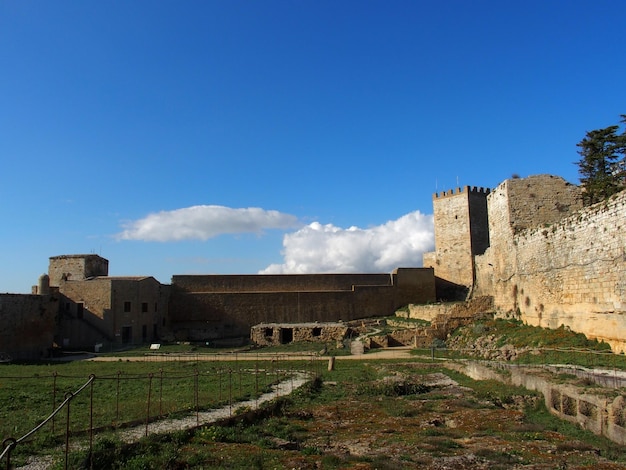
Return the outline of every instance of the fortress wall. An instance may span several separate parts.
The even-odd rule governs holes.
[[[52,347],[55,328],[55,318],[58,305],[58,297],[48,295],[0,294],[0,340],[0,352],[7,353],[15,359],[39,359],[48,355],[48,350]]]
[[[476,281],[475,292],[479,295],[492,295],[501,311],[516,311],[519,307],[519,286],[514,282],[510,282],[519,270],[518,243],[514,235],[525,231],[529,227],[535,227],[557,223],[564,218],[582,208],[581,189],[567,182],[562,178],[550,175],[536,175],[525,178],[515,178],[504,181],[487,197],[490,239],[490,246],[483,255],[475,258]]]
[[[170,326],[177,337],[192,340],[214,339],[220,337],[248,336],[252,326],[261,323],[293,323],[345,321],[367,317],[392,315],[397,308],[413,303],[433,302],[435,298],[434,278],[432,269],[399,269],[395,275],[399,281],[396,286],[355,285],[349,290],[315,291],[284,291],[210,292],[186,291],[177,283],[172,285],[169,310]],[[343,279],[361,280],[364,275],[341,275]],[[391,278],[387,275],[366,275],[368,279]],[[311,275],[313,282],[319,276],[327,275]],[[262,281],[268,281],[264,275]]]
[[[176,335],[193,340],[213,339],[225,336],[248,336],[252,326],[261,323],[283,323],[328,322],[342,320],[349,320],[371,316],[390,315],[395,309],[393,291],[387,287],[358,288],[355,292],[338,291],[321,293],[307,292],[182,293],[172,290],[172,296],[170,300],[170,320]]]
[[[390,274],[303,274],[269,275],[176,275],[172,277],[172,284],[177,286],[189,292],[245,292],[310,291],[336,291],[352,290],[352,285],[377,285],[390,286],[392,282]]]
[[[583,208],[581,193],[580,187],[567,182],[561,177],[550,175],[536,175],[526,178],[514,178],[506,181],[511,227],[514,233],[530,228],[557,222],[568,215]]]
[[[515,310],[516,306],[510,293],[510,287],[505,280],[510,280],[516,271],[515,247],[513,243],[513,233],[511,228],[512,224],[509,211],[509,183],[513,180],[506,180],[493,190],[487,198],[489,217],[490,246],[483,255],[475,258],[476,279],[475,292],[480,295],[492,295],[498,308],[506,310]]]
[[[589,207],[555,224],[528,230],[516,236],[518,273],[513,281],[517,284],[518,304],[524,320],[531,324],[553,328],[565,325],[592,338],[604,340],[620,351],[626,351],[626,209],[626,191],[606,201]]]

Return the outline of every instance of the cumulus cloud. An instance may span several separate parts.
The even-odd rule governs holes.
[[[117,235],[117,239],[130,240],[155,241],[163,242],[189,240],[206,240],[224,234],[259,233],[266,229],[290,229],[298,226],[297,217],[273,210],[266,210],[259,208],[232,208],[215,205],[199,205],[190,207],[150,214],[143,218],[123,224],[124,230]]]
[[[345,229],[330,224],[324,225],[314,222],[292,233],[283,236],[283,250],[284,264],[272,264],[260,272],[261,274],[316,273],[390,272],[397,267],[413,267],[422,265],[422,253],[434,250],[433,216],[416,211],[381,225],[364,229],[353,227]]]

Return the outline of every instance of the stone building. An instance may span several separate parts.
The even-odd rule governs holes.
[[[49,266],[50,288],[58,291],[59,301],[58,324],[54,342],[65,348],[93,350],[96,345],[112,343],[123,344],[142,344],[158,339],[165,324],[168,306],[168,286],[164,286],[151,276],[119,277],[108,276],[108,261],[97,255],[67,255],[51,257]]]

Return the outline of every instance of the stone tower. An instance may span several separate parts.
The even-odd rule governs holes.
[[[424,254],[423,267],[433,267],[438,284],[437,297],[450,300],[463,298],[468,294],[474,283],[474,256],[483,254],[489,245],[489,229],[487,207],[487,197],[489,189],[465,186],[457,189],[434,194],[433,199],[435,242],[435,252]]]
[[[50,257],[49,262],[49,272],[50,286],[59,287],[63,281],[70,280],[84,280],[92,277],[103,276],[108,276],[108,260],[97,255],[93,254],[80,254],[76,255],[65,255]]]

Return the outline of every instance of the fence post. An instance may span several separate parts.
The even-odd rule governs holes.
[[[222,398],[222,381],[221,366],[217,368],[218,373],[219,391],[219,402],[221,406]]]
[[[159,399],[159,416],[163,416],[162,407],[162,401],[163,381],[163,370],[161,367],[159,370],[160,376],[160,380]]]
[[[259,366],[258,363],[258,354],[257,352],[257,357],[255,365],[255,396],[256,404],[255,408],[259,408],[258,407],[259,390],[258,383]]]
[[[195,400],[196,415],[197,425],[199,425],[199,372],[197,368],[195,370],[194,380],[195,396],[194,398]]]
[[[148,392],[147,401],[146,419],[145,432],[145,436],[148,436],[148,428],[150,412],[151,394],[152,383],[153,377],[153,373],[148,374],[149,380]]]
[[[90,468],[93,469],[93,430],[94,426],[93,425],[93,412],[94,390],[95,374],[90,374],[91,381],[90,386],[90,418],[89,441],[89,454]]]
[[[66,425],[65,444],[65,470],[67,470],[69,462],[69,445],[70,423],[70,409],[71,401],[73,397],[73,393],[68,391],[65,395],[65,399],[67,400]]]
[[[53,413],[56,408],[56,389],[57,371],[53,372],[53,408],[52,406]],[[54,414],[51,421],[52,427],[52,433],[54,436],[55,428],[55,419]]]
[[[116,422],[118,426],[119,424],[119,403],[120,383],[120,379],[121,371],[118,370],[117,375],[117,382],[116,387],[117,385],[116,392]]]
[[[232,416],[232,370],[233,369],[229,368],[229,416]]]
[[[18,441],[14,438],[10,437],[6,438],[3,442],[3,449],[7,449],[7,454],[6,452],[7,459],[6,466],[6,470],[11,470],[11,462],[10,464],[11,454],[12,450],[16,447]]]

